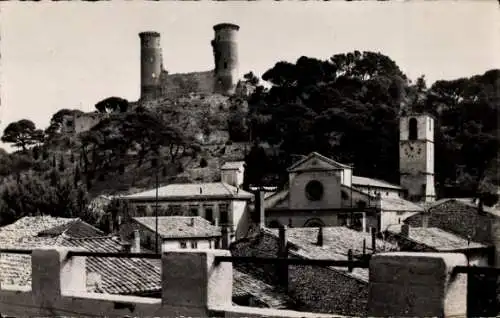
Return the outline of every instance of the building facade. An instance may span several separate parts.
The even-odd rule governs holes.
[[[132,207],[127,216],[131,217],[152,216],[156,215],[156,205],[160,216],[199,216],[209,221],[214,225],[220,226],[228,229],[233,239],[246,236],[251,221],[249,204],[253,199],[253,194],[245,191],[236,186],[239,182],[243,167],[237,163],[226,163],[226,166],[241,166],[237,169],[222,169],[221,174],[221,182],[207,183],[173,184],[158,188],[158,206],[156,202],[156,189],[120,197],[119,199],[127,201]]]
[[[339,163],[318,153],[313,152],[308,156],[294,164],[288,169],[289,175],[289,184],[287,188],[266,197],[264,204],[265,210],[264,214],[266,226],[275,227],[282,225],[294,227],[347,226],[365,232],[375,229],[379,231],[394,223],[400,223],[406,218],[424,209],[420,206],[404,199],[404,190],[399,186],[371,178],[353,176],[353,167]]]

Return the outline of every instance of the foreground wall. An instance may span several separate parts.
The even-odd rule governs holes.
[[[4,315],[24,317],[73,316],[141,317],[152,316],[177,317],[339,317],[339,315],[325,315],[313,313],[235,306],[231,304],[233,275],[231,263],[215,261],[216,256],[229,256],[229,252],[224,250],[184,251],[173,250],[162,254],[162,299],[90,293],[85,292],[85,257],[68,257],[68,249],[35,249],[32,253],[32,289],[0,285],[0,313]],[[466,300],[467,282],[464,275],[453,273],[453,268],[458,265],[462,266],[466,264],[465,256],[459,254],[406,253],[387,253],[374,256],[370,263],[370,284],[367,315],[371,317],[391,316],[402,317],[465,317],[467,311]],[[321,285],[329,284],[323,281]]]

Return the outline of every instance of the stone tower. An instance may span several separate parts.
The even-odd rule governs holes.
[[[226,95],[230,95],[234,93],[239,78],[238,67],[238,61],[237,38],[239,27],[238,25],[227,23],[214,25],[215,37],[211,42],[213,49],[215,63],[214,76],[214,92]]]
[[[152,99],[159,96],[161,89],[160,82],[160,78],[163,67],[162,66],[162,55],[160,41],[160,34],[152,31],[148,31],[139,33],[141,44],[141,51],[140,55],[141,61],[141,94],[140,99],[145,100]]]
[[[435,128],[434,123],[434,118],[426,114],[419,114],[417,115],[410,115],[401,117],[400,122],[400,140],[399,144],[400,158],[400,185],[408,191],[408,199],[412,201],[435,201],[434,168],[434,132]]]

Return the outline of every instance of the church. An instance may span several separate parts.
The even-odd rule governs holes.
[[[351,166],[337,162],[318,153],[314,152],[288,168],[289,181],[287,188],[267,195],[263,200],[264,207],[261,212],[266,227],[278,227],[282,225],[293,227],[346,226],[366,232],[373,231],[385,231],[390,225],[401,224],[407,218],[424,210],[422,203],[435,201],[434,168],[434,118],[426,113],[400,117],[400,128],[399,153],[400,159],[400,185],[392,184],[385,181],[361,176],[355,176]]]

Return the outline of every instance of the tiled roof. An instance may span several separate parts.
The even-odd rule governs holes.
[[[367,254],[371,254],[371,234],[357,231],[344,227],[323,227],[323,246],[318,246],[317,243],[319,228],[287,228],[287,234],[288,242],[298,249],[292,253],[305,258],[316,259],[326,259],[347,260],[348,249],[352,249],[354,255],[362,255],[363,251],[363,241],[365,241]],[[334,270],[343,272],[345,274],[364,281],[368,281],[368,269],[356,268],[350,273],[345,268],[332,267]],[[376,239],[376,246],[377,252],[398,250],[397,245],[382,240]],[[279,236],[279,229],[264,229],[275,237]]]
[[[221,231],[218,226],[214,226],[207,220],[198,216],[194,217],[180,216],[162,216],[158,218],[158,233],[163,238],[168,238],[211,237],[221,236]],[[134,221],[140,224],[154,233],[156,230],[156,217],[134,217]]]
[[[195,200],[211,198],[218,199],[224,198],[237,199],[252,199],[254,195],[250,193],[223,182],[218,182],[216,183],[206,183],[172,184],[158,188],[158,197],[163,200],[168,199],[173,200],[180,199],[178,200],[186,199]],[[156,189],[120,197],[126,199],[131,199],[154,200],[156,197]]]
[[[473,198],[444,198],[439,200],[438,200],[429,205],[428,204],[428,209],[431,209],[436,207],[444,203],[452,201],[459,202],[467,206],[474,208],[478,208],[478,204],[477,202],[473,202]],[[500,211],[498,208],[492,207],[483,206],[484,213],[485,212],[486,212],[496,216],[500,216]]]
[[[356,185],[361,186],[379,188],[386,188],[391,189],[400,190],[404,189],[401,186],[389,183],[385,181],[372,178],[357,176],[352,176],[352,184],[356,186]]]
[[[221,170],[237,170],[243,168],[245,163],[244,161],[230,161],[232,162],[227,162],[222,165]]]
[[[487,246],[476,242],[469,242],[463,238],[435,227],[409,227],[409,235],[408,239],[414,242],[436,249],[438,251],[447,251],[460,250],[474,248],[482,248]],[[401,235],[401,225],[393,225],[388,228],[389,232]]]
[[[255,278],[253,275],[247,274],[233,268],[233,296],[243,296],[250,295],[254,297],[271,308],[286,309],[292,301],[285,293],[278,291],[275,287]]]
[[[380,207],[382,211],[397,211],[418,212],[423,212],[424,208],[420,205],[404,199],[396,197],[380,197]]]
[[[93,252],[115,252],[121,250],[121,244],[113,238],[107,237],[74,238],[61,231],[61,227],[69,223],[82,222],[78,219],[66,219],[45,217],[26,217],[0,229],[0,243],[3,248],[24,249],[31,249],[42,246],[69,246],[80,247]],[[149,260],[119,258],[98,258],[88,257],[87,262],[87,273],[98,273],[102,280],[100,286],[87,286],[89,291],[126,294],[154,291],[158,291],[161,287],[160,280],[160,270],[158,266],[154,266]],[[27,255],[9,254],[1,254],[0,269],[2,273],[2,283],[25,286],[31,284],[31,257]],[[39,236],[42,231],[55,234],[51,236]],[[88,229],[79,226],[87,232]]]
[[[153,292],[161,290],[161,267],[153,260],[133,258],[109,258],[87,257],[87,273],[97,273],[102,279],[101,284],[94,286],[88,286],[90,290],[114,294],[130,294],[144,292]],[[108,237],[81,238],[77,239],[73,238],[64,238],[60,245],[68,247],[78,247],[95,252],[117,252],[121,251],[122,246],[116,238]]]

